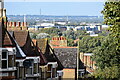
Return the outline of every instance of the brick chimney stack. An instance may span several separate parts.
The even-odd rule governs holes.
[[[24,22],[24,26],[26,27],[27,26],[27,22]]]
[[[13,22],[13,25],[11,26],[16,27],[16,22]]]
[[[24,26],[24,22],[21,23],[22,27]]]
[[[11,21],[10,23],[9,21],[9,25],[11,28],[13,23]]]
[[[20,27],[21,26],[21,22],[17,22],[17,27]]]

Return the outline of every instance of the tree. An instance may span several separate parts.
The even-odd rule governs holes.
[[[105,6],[103,11],[102,12],[104,16],[104,22],[105,24],[111,26],[109,27],[110,33],[107,37],[103,42],[99,48],[94,52],[93,59],[94,60],[96,61],[96,66],[97,64],[98,69],[94,74],[96,75],[93,75],[100,78],[98,79],[103,78],[101,79],[106,80],[107,77],[107,80],[111,80],[113,79],[117,80],[120,79],[119,74],[120,76],[120,73],[117,71],[120,71],[120,1],[116,2],[112,2],[108,1],[109,2],[105,2]],[[97,74],[100,73],[102,74]]]
[[[50,37],[49,34],[45,33],[39,33],[38,35],[37,33],[36,39],[48,38]]]
[[[104,23],[110,26],[109,30],[110,30],[112,35],[117,38],[116,43],[117,44],[119,45],[115,48],[119,48],[118,47],[120,48],[120,38],[119,40],[120,36],[120,1],[116,2],[111,2],[109,1],[105,3],[105,6],[103,11],[102,12],[104,16]]]
[[[80,45],[79,49],[80,47],[80,52],[89,53],[93,53],[93,52],[97,47],[101,46],[101,43],[104,37],[105,36],[94,37],[88,36],[83,37],[80,41]]]

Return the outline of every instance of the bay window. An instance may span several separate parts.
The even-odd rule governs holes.
[[[0,60],[1,64],[0,62],[0,68],[5,69],[10,68],[15,66],[15,59],[14,55],[15,57],[14,53],[6,50],[2,50],[2,51],[0,55]]]

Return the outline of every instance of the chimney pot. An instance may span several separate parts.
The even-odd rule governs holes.
[[[17,26],[20,27],[21,26],[21,22],[17,22]]]

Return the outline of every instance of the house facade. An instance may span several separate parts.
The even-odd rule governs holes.
[[[6,79],[15,79],[16,64],[15,66],[16,62],[15,64],[16,57],[15,59],[16,53],[16,45],[14,41],[7,30],[6,29],[6,24],[7,20],[6,15],[6,9],[3,8],[3,3],[4,2],[0,1],[1,5],[0,8],[1,6],[0,11],[0,78],[1,80]]]
[[[55,54],[54,51],[48,43],[48,40],[46,39],[37,39],[38,45],[38,46],[41,50],[43,54],[47,60],[48,62],[46,66],[47,67],[47,71],[45,77],[46,75],[47,80],[55,79],[60,80],[61,80],[63,76],[63,72],[62,69],[63,71],[63,66]],[[41,69],[46,69],[44,68],[43,68]]]
[[[77,75],[76,73],[77,67],[77,47],[53,47],[54,50],[56,55],[64,67],[63,71],[64,75],[63,73],[63,79],[71,80],[75,80]]]
[[[86,71],[89,73],[95,72],[93,71],[98,67],[95,66],[96,62],[91,59],[91,55],[92,57],[93,53],[80,53],[80,58],[81,62],[85,65],[83,66],[86,66]]]

